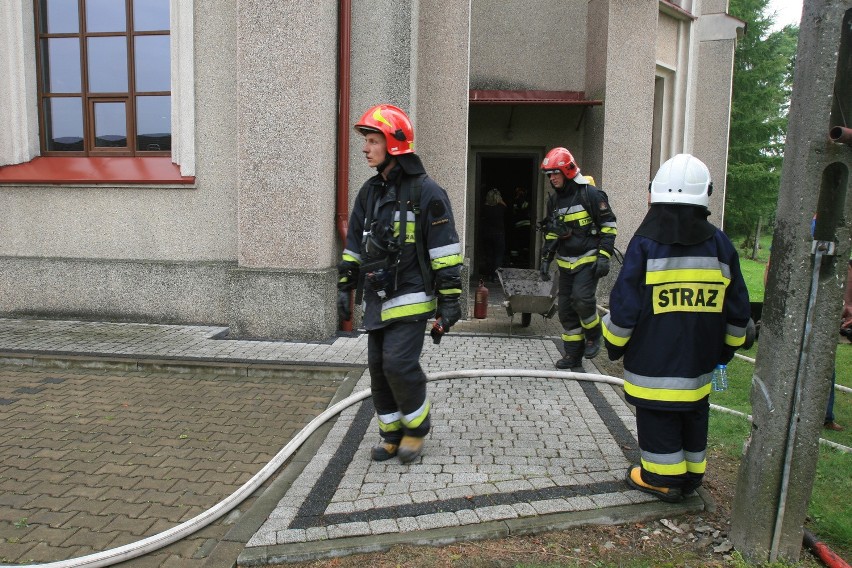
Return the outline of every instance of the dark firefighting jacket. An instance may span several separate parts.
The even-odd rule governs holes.
[[[729,362],[736,349],[743,345],[750,312],[749,299],[736,250],[724,233],[708,224],[712,235],[695,244],[664,244],[637,233],[629,244],[620,273],[610,296],[610,311],[603,319],[603,333],[610,358],[614,360],[624,356],[624,388],[627,401],[637,406],[664,409],[684,409],[698,406],[710,393],[712,373],[717,364]]]
[[[614,243],[617,233],[616,218],[610,207],[607,195],[592,185],[578,184],[572,180],[567,180],[565,190],[550,195],[547,203],[544,223],[545,239],[542,256],[549,260],[555,258],[560,269],[572,271],[595,262],[600,254],[610,258],[614,249]]]
[[[389,174],[387,181],[378,174],[369,179],[360,189],[350,217],[346,245],[338,270],[340,275],[338,289],[352,290],[360,280],[366,305],[363,320],[366,330],[378,329],[396,321],[413,321],[426,320],[434,315],[439,297],[450,300],[458,299],[461,293],[460,270],[463,262],[460,245],[448,196],[445,190],[425,174],[422,164],[415,154],[397,157],[400,162]],[[401,222],[400,193],[407,184],[409,192],[418,178],[421,184],[419,203],[412,203],[410,194],[405,203],[405,220]],[[404,242],[400,242],[401,230],[405,231]],[[378,281],[375,274],[385,270]],[[418,257],[418,248],[422,249],[423,257]],[[420,239],[419,248],[416,239]]]

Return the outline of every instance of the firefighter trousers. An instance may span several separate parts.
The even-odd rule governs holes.
[[[389,443],[398,443],[403,436],[424,437],[430,430],[430,406],[426,390],[426,376],[419,363],[425,336],[426,321],[398,322],[368,332],[368,365],[371,377],[371,391],[378,418],[380,436]]]
[[[706,467],[706,452],[708,433],[709,402],[706,398],[698,407],[680,411],[653,409],[636,406],[636,417],[642,469],[642,479],[648,484],[659,487],[672,487],[681,488],[686,494],[700,486]]]
[[[572,271],[559,268],[558,314],[563,329],[562,338],[566,356],[579,359],[583,354],[585,340],[594,340],[601,336],[601,327],[600,318],[597,312],[596,301],[597,280],[595,276],[594,264],[590,263]]]

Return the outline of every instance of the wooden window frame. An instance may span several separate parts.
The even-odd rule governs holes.
[[[171,91],[136,91],[135,38],[142,36],[171,36],[171,30],[133,31],[133,0],[124,0],[126,21],[124,32],[87,32],[86,27],[86,0],[77,0],[78,14],[78,33],[49,33],[42,29],[42,0],[33,0],[38,90],[37,96],[41,155],[48,157],[98,157],[121,156],[144,157],[171,156],[171,150],[150,151],[137,149],[137,113],[136,102],[138,96],[172,96]],[[88,54],[89,37],[123,37],[127,45],[127,92],[89,92]],[[42,42],[54,38],[77,38],[80,43],[80,93],[46,93],[44,83]],[[45,105],[51,98],[82,98],[83,151],[68,151],[48,150],[47,122],[45,118]],[[116,102],[125,101],[127,125],[126,147],[112,148],[95,146],[95,131],[94,104],[98,102]]]

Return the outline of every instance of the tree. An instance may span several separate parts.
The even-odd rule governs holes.
[[[747,23],[746,33],[738,43],[735,51],[725,216],[726,230],[732,234],[749,236],[745,241],[757,244],[762,222],[773,217],[778,197],[789,101],[798,36],[798,26],[787,26],[777,31],[770,31],[773,15],[766,13],[769,0],[731,0],[729,13]]]

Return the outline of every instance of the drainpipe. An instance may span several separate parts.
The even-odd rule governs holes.
[[[348,229],[349,198],[348,185],[349,154],[350,90],[351,20],[351,0],[340,0],[338,8],[338,100],[337,145],[336,198],[336,226],[341,242],[342,248],[345,248]],[[341,330],[346,331],[352,331],[352,319],[341,322]]]

